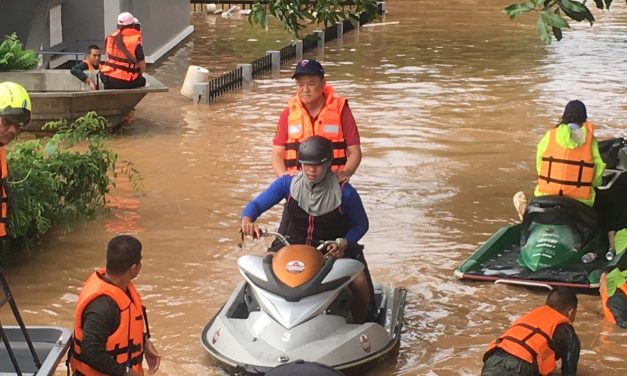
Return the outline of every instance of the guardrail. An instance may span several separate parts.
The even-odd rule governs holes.
[[[330,26],[323,30],[318,30],[291,44],[283,47],[278,51],[268,51],[266,55],[254,60],[248,64],[239,64],[235,70],[213,79],[209,82],[195,84],[193,99],[195,103],[208,103],[215,100],[221,95],[227,92],[241,87],[251,82],[253,78],[266,74],[274,70],[278,71],[281,65],[293,60],[299,60],[303,58],[303,53],[319,48],[324,48],[324,43],[337,39],[341,39],[344,33],[351,31],[371,21],[367,14],[363,13],[359,16],[359,23],[346,20]],[[235,4],[237,1],[191,1],[191,3],[214,3]],[[378,2],[379,15],[385,11],[385,2]]]

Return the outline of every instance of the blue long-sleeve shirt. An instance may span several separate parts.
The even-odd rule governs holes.
[[[369,224],[368,218],[357,190],[346,182],[342,190],[341,205],[348,219],[349,225],[349,229],[344,238],[351,244],[357,243],[365,234],[368,230]],[[283,175],[274,181],[266,190],[262,192],[245,206],[242,213],[242,217],[249,217],[253,222],[262,214],[284,199],[287,200],[290,195],[290,188],[293,176],[287,175]]]

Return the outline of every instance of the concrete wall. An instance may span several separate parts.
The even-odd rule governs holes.
[[[103,48],[104,36],[104,22],[103,15],[104,9],[103,0],[65,0],[62,6],[62,19],[64,46],[66,51],[75,52],[84,52],[89,44],[96,44]]]
[[[116,29],[117,16],[120,12],[129,11],[139,19],[142,25],[144,51],[147,63],[153,63],[173,48],[193,31],[190,21],[191,8],[189,0],[0,0],[0,37],[15,31],[27,48],[72,52],[83,52],[89,44],[99,44],[102,48],[105,36]],[[63,44],[56,46],[49,46],[49,8],[62,3],[62,16]]]
[[[190,24],[190,18],[191,8],[189,0],[120,0],[122,6],[127,4],[128,8],[122,9],[130,11],[133,15],[139,19],[142,26],[143,45],[147,63],[153,63],[191,33],[194,29]]]
[[[30,22],[23,22],[23,20],[30,20],[32,17],[33,10],[38,0],[24,0],[20,1],[4,0],[0,0],[0,38],[13,32],[17,32],[18,37],[22,40],[26,40],[30,26]]]

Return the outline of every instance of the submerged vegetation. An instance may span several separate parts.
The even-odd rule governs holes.
[[[17,141],[11,144],[8,154],[10,202],[9,229],[9,239],[3,247],[4,256],[9,249],[19,249],[28,246],[48,232],[55,226],[64,225],[93,218],[106,204],[106,195],[114,184],[114,179],[119,170],[137,187],[139,175],[130,162],[119,163],[117,154],[108,149],[104,143],[109,129],[106,119],[91,112],[69,124],[64,120],[47,124],[44,128],[57,131],[53,136],[35,140]]]

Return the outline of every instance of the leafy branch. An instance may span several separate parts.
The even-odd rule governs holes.
[[[377,10],[376,1],[372,0],[265,0],[259,0],[252,7],[248,20],[253,25],[257,24],[264,28],[268,28],[268,17],[272,16],[278,19],[286,30],[294,34],[297,38],[301,37],[304,30],[311,24],[328,26],[347,19],[358,22],[360,14],[365,13],[370,17],[374,18]]]
[[[22,44],[15,33],[6,36],[0,45],[0,71],[5,71],[17,69],[20,70],[27,70],[35,68],[38,64],[38,60],[33,50],[24,50]]]
[[[64,120],[47,124],[44,128],[56,130],[56,134],[48,138],[13,142],[8,153],[10,202],[9,234],[12,239],[12,248],[27,246],[51,230],[53,226],[78,221],[84,221],[96,215],[98,211],[106,206],[106,195],[114,184],[114,178],[118,172],[128,177],[135,189],[139,183],[140,175],[130,162],[120,162],[116,153],[107,148],[104,143],[107,138],[108,126],[106,119],[90,112],[72,123],[68,123]]]
[[[586,1],[581,2],[574,0],[529,0],[525,2],[512,4],[504,8],[503,12],[511,19],[513,19],[529,12],[534,12],[538,14],[538,19],[536,23],[536,31],[545,44],[550,44],[553,36],[558,42],[563,38],[562,30],[570,28],[567,18],[578,22],[587,21],[592,25],[595,19],[587,6],[585,5]],[[609,10],[612,0],[594,0],[596,7],[601,10],[605,9]]]

